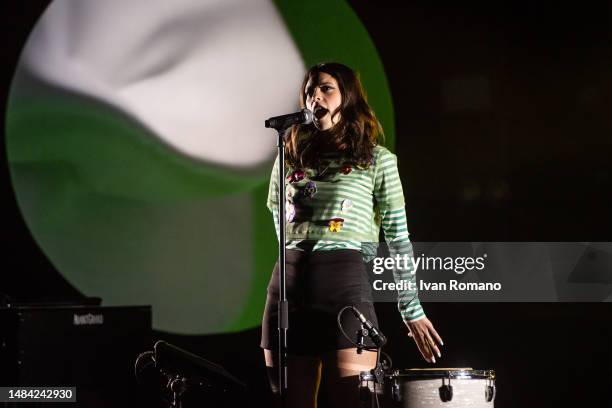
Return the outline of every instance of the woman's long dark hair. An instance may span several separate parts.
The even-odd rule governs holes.
[[[320,131],[312,125],[295,125],[290,129],[285,151],[287,164],[296,168],[318,167],[321,153],[328,151],[337,151],[342,155],[343,159],[363,167],[369,167],[372,161],[373,155],[372,148],[384,139],[383,129],[369,105],[362,86],[358,76],[351,68],[339,63],[321,63],[310,68],[304,77],[299,96],[300,105],[303,109],[306,104],[306,86],[310,80],[317,81],[320,73],[327,73],[337,81],[341,95],[340,119],[330,130]]]

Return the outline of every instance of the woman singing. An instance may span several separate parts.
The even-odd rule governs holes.
[[[315,407],[320,380],[325,381],[332,407],[353,407],[358,405],[358,374],[375,367],[376,353],[368,350],[358,354],[354,345],[338,330],[336,316],[345,305],[356,306],[373,324],[377,323],[364,260],[372,256],[369,243],[377,242],[381,227],[391,252],[412,255],[412,248],[408,236],[403,194],[394,153],[378,144],[383,135],[381,126],[367,102],[357,74],[346,66],[338,63],[324,63],[312,67],[306,74],[300,91],[300,104],[314,112],[313,124],[293,126],[286,137],[286,282],[289,307],[288,354],[288,407]],[[425,360],[434,363],[442,340],[424,313],[415,292],[400,291],[398,305],[402,317]],[[279,393],[277,310],[279,279],[277,262],[268,287],[268,294],[262,325],[262,342],[272,390],[275,394]],[[278,170],[278,157],[271,175],[268,203],[279,233]],[[354,317],[345,312],[342,324],[346,333],[353,336],[361,326]],[[396,279],[415,279],[410,271],[394,272]]]

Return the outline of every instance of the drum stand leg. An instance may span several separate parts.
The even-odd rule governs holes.
[[[376,366],[368,372],[363,371],[360,375],[360,379],[362,383],[365,374],[368,378],[373,378],[373,389],[369,391],[369,387],[364,387],[362,386],[360,391],[361,393],[360,399],[365,403],[369,398],[371,406],[380,407],[378,398],[379,390],[384,388],[385,367],[384,369],[383,365],[380,360],[381,350],[377,349]],[[358,349],[358,353],[363,350]],[[373,396],[374,400],[371,400]]]
[[[187,380],[177,375],[175,378],[171,379],[169,383],[169,387],[173,394],[173,400],[171,406],[173,408],[182,408],[182,397],[183,393],[187,390],[187,385],[186,387]]]

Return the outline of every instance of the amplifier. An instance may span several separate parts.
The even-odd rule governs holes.
[[[0,308],[0,386],[85,386],[111,384],[118,386],[130,386],[134,381],[134,362],[139,353],[152,347],[151,334],[151,306],[112,307],[92,306],[78,306],[28,307],[19,307]]]

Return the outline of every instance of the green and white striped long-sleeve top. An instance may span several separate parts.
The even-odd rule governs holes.
[[[403,192],[398,172],[396,156],[383,146],[376,146],[373,150],[373,164],[366,168],[344,163],[336,157],[327,156],[318,169],[294,169],[286,166],[286,215],[287,219],[286,249],[300,249],[304,243],[309,243],[310,250],[352,249],[362,251],[366,258],[372,247],[371,243],[377,243],[381,226],[392,256],[399,254],[413,256],[407,225]],[[403,290],[398,292],[398,308],[404,321],[413,321],[426,317],[415,291]],[[277,236],[279,235],[278,190],[278,156],[271,175],[267,205],[273,215]],[[395,281],[415,281],[415,274],[410,270],[396,268],[393,272]]]

